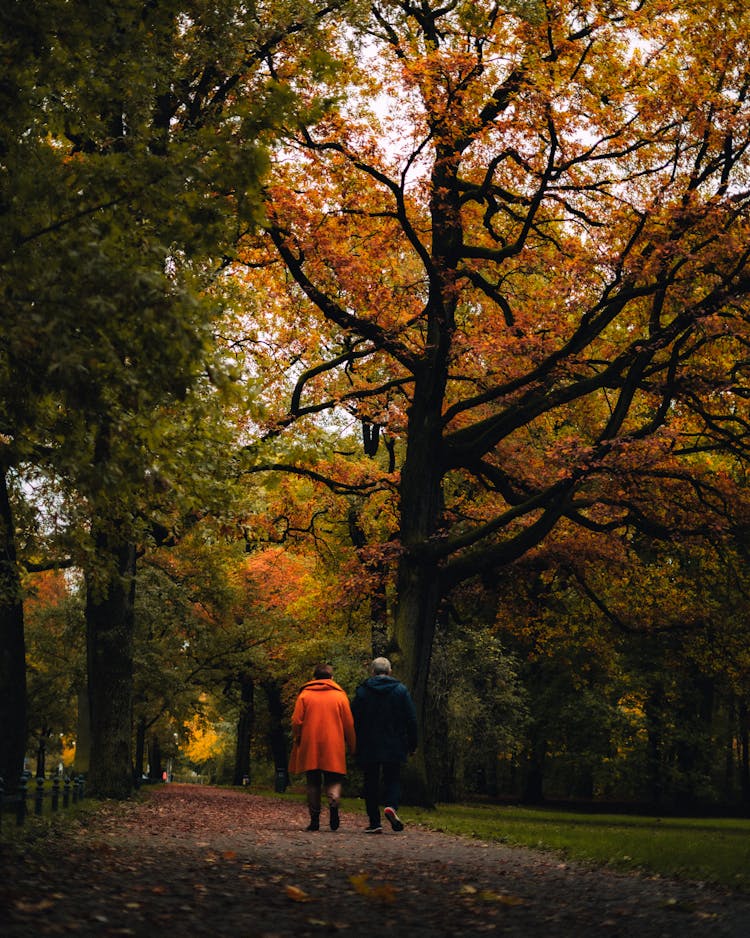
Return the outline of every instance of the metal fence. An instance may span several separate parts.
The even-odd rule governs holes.
[[[32,778],[23,774],[15,791],[7,792],[3,781],[0,777],[0,831],[7,815],[13,817],[17,826],[23,825],[28,815],[33,811],[34,816],[42,816],[45,800],[48,800],[52,812],[67,808],[72,804],[76,804],[85,797],[85,781],[82,775],[71,778],[67,776],[61,777],[56,775],[50,780],[40,777]]]

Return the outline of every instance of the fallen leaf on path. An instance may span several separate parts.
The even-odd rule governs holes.
[[[285,891],[287,896],[294,901],[299,902],[305,902],[314,901],[314,898],[303,890],[293,885],[285,885]]]
[[[478,894],[481,899],[487,902],[494,902],[508,906],[516,906],[524,904],[525,900],[520,897],[508,894],[498,893],[491,890],[484,890]]]
[[[395,901],[396,895],[394,887],[389,883],[373,886],[369,885],[369,874],[359,874],[348,877],[350,882],[357,893],[368,898],[376,899],[384,902],[391,903]]]
[[[44,899],[37,901],[17,900],[15,904],[16,909],[21,912],[33,914],[47,910],[53,907],[54,903],[49,899]]]

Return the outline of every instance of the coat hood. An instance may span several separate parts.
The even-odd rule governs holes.
[[[396,679],[387,675],[377,675],[369,678],[364,682],[364,686],[370,691],[383,695],[388,695],[402,687],[401,683]]]
[[[334,690],[343,692],[343,690],[336,682],[331,679],[315,679],[303,685],[303,691],[316,691],[314,692]]]

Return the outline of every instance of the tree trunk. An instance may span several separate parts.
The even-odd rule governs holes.
[[[696,790],[695,775],[710,777],[714,754],[710,741],[714,714],[715,690],[713,679],[700,673],[697,668],[684,692],[684,698],[674,718],[681,731],[676,747],[676,758],[679,771],[675,797],[675,807],[683,812],[692,811],[700,799],[700,793]]]
[[[398,592],[394,634],[397,651],[394,666],[395,675],[406,684],[413,698],[417,715],[419,742],[417,752],[410,760],[404,775],[404,795],[407,802],[429,805],[435,803],[427,770],[434,756],[431,745],[432,737],[428,730],[428,699],[427,688],[437,612],[440,597],[435,570],[431,573],[422,564],[410,562],[410,558],[404,557],[399,565]]]
[[[138,720],[136,734],[135,757],[133,775],[136,788],[140,787],[143,775],[143,764],[146,746],[145,740],[146,734],[146,720],[145,716],[141,716]]]
[[[664,794],[663,768],[662,764],[663,750],[663,722],[664,694],[663,687],[657,683],[649,695],[646,701],[644,710],[646,718],[647,738],[647,779],[651,803],[655,808],[662,805]]]
[[[288,750],[287,735],[285,727],[283,705],[280,686],[277,681],[270,680],[263,682],[262,686],[266,696],[269,715],[268,743],[272,754],[275,772],[275,791],[280,792],[285,791],[289,784],[288,763]]]
[[[742,806],[746,811],[750,811],[750,717],[747,702],[743,700],[739,706],[739,730],[740,752],[740,786]]]
[[[48,728],[43,726],[40,731],[37,749],[37,763],[35,777],[44,779],[46,772],[47,741],[52,732]]]
[[[248,673],[241,673],[238,678],[240,685],[240,707],[237,725],[237,733],[233,785],[249,784],[251,773],[251,759],[250,748],[255,716],[254,705],[254,680]]]
[[[110,534],[101,531],[96,535],[97,559],[104,566],[110,560],[111,568],[99,568],[97,576],[88,571],[86,608],[88,675],[91,733],[91,747],[89,785],[92,792],[101,797],[127,798],[133,790],[132,767],[132,712],[133,662],[132,658],[136,553],[133,544],[120,542]]]
[[[417,713],[420,746],[405,775],[405,796],[417,803],[432,804],[427,768],[433,755],[428,751],[427,714],[429,670],[441,593],[437,560],[425,555],[442,521],[442,475],[435,455],[439,450],[442,385],[438,387],[431,383],[428,393],[417,393],[410,414],[408,447],[401,478],[401,553],[397,576],[397,599],[394,628],[394,638],[397,651],[396,660],[399,675],[411,692]]]
[[[0,728],[0,775],[3,779],[6,791],[15,791],[23,768],[27,730],[26,671],[23,605],[20,580],[17,566],[14,527],[4,468],[0,475]]]
[[[163,770],[160,743],[157,735],[153,734],[151,738],[151,743],[149,749],[149,769],[148,776],[151,781],[162,781],[163,777]]]
[[[460,200],[457,182],[458,156],[450,147],[438,145],[431,176],[432,269],[426,315],[426,339],[422,357],[414,368],[414,391],[408,414],[407,443],[400,484],[400,534],[402,551],[397,577],[397,604],[395,618],[395,640],[401,654],[404,676],[414,698],[421,742],[411,775],[419,784],[414,794],[429,805],[427,768],[432,754],[425,753],[427,692],[437,613],[441,597],[439,560],[435,553],[443,520],[444,502],[443,486],[444,466],[443,414],[456,309],[455,271],[462,243]]]
[[[536,805],[544,803],[544,779],[548,745],[545,732],[540,728],[532,728],[530,737],[522,796],[523,803]]]
[[[74,764],[74,774],[89,774],[90,764],[90,709],[88,693],[88,689],[78,691],[77,697],[78,707],[76,741]]]

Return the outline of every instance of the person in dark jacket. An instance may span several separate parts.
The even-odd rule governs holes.
[[[402,831],[404,826],[397,813],[400,799],[400,767],[416,749],[418,742],[416,712],[412,699],[405,685],[391,676],[391,664],[387,658],[377,656],[370,665],[371,676],[357,688],[352,705],[357,743],[357,760],[363,770],[365,803],[369,821],[365,833],[382,834],[379,795],[381,771],[383,780],[385,805],[384,814],[394,831]]]

